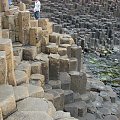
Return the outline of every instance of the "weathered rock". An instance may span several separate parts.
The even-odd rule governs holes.
[[[7,82],[7,68],[6,55],[5,51],[0,51],[0,86],[2,84],[6,84]]]
[[[67,55],[67,49],[66,48],[58,47],[58,53],[60,56],[64,56]]]
[[[107,115],[109,116],[105,116],[104,120],[119,120],[116,116],[112,115]]]
[[[42,98],[27,98],[17,103],[17,104],[18,111],[42,111],[48,113],[50,116],[54,114],[55,113],[55,109],[51,102],[48,101]]]
[[[44,75],[40,74],[32,74],[30,78],[30,83],[34,85],[41,86],[39,85],[44,86],[45,82],[45,78]]]
[[[44,91],[42,87],[38,86],[36,86],[28,84],[29,85],[26,84],[25,86],[27,87],[29,94],[30,97],[41,98],[44,96]]]
[[[18,111],[20,112],[16,112],[6,119],[7,120],[21,120],[19,119],[24,120],[34,120],[32,119],[39,120],[53,120],[53,118],[49,116],[46,112],[40,111]]]
[[[77,58],[70,58],[69,63],[70,61],[69,71],[77,71],[78,63]]]
[[[74,100],[73,95],[73,91],[71,90],[64,90],[64,102],[65,104],[69,104],[73,102]]]
[[[57,54],[50,54],[49,57],[49,79],[52,80],[58,80],[59,76],[60,62],[59,58],[61,57]]]
[[[15,70],[15,74],[17,85],[19,85],[25,83],[29,83],[29,79],[27,75],[24,71],[19,70]]]
[[[29,62],[27,61],[23,61],[17,66],[16,70],[24,71],[27,75],[29,78],[31,74],[31,66]]]
[[[70,90],[71,79],[68,73],[66,72],[60,72],[59,78],[61,82],[61,88],[64,90]]]
[[[18,86],[14,87],[15,100],[18,101],[19,101],[28,97],[29,97],[29,93],[27,87],[21,86]]]
[[[58,111],[57,110],[53,116],[54,120],[66,118],[72,117],[71,116],[69,112]]]
[[[53,103],[56,109],[56,110],[60,110],[61,106],[59,105],[61,105],[61,101],[60,97],[61,97],[59,93],[55,90],[50,90],[46,92],[49,93],[53,95],[54,97]]]
[[[86,92],[86,84],[87,80],[86,75],[85,73],[81,73],[76,71],[72,71],[69,73],[71,77],[71,90],[73,90],[75,92],[80,92],[78,93],[82,94]]]
[[[33,62],[31,65],[31,74],[41,74],[42,72],[41,67],[41,63],[39,62]]]
[[[82,101],[83,102],[77,102],[65,105],[65,111],[67,111],[71,113],[71,116],[77,117],[80,116],[78,117],[83,117],[87,112],[87,108],[86,103]]]
[[[6,53],[7,68],[7,79],[8,83],[12,85],[16,85],[16,81],[14,71],[14,65],[13,56],[13,52],[12,43],[10,39],[5,39],[1,38],[0,41],[0,50],[7,52]]]
[[[36,46],[25,46],[23,49],[23,59],[26,60],[34,60],[37,54],[37,50]]]
[[[69,59],[65,56],[61,56],[60,59],[60,72],[69,72],[69,65],[70,67],[69,63]]]
[[[53,89],[61,89],[61,81],[59,80],[51,80],[47,83],[51,86],[52,86]]]
[[[53,54],[57,54],[58,50],[58,45],[57,45],[54,43],[49,43],[46,47],[46,53],[48,54],[52,53]]]
[[[16,106],[14,94],[13,87],[9,85],[1,85],[0,88],[0,104],[3,116],[4,117],[6,117],[12,113],[16,110]]]
[[[78,66],[77,70],[80,71],[81,70],[82,60],[82,48],[79,46],[80,47],[76,46],[71,46],[71,56],[77,58],[78,62]]]

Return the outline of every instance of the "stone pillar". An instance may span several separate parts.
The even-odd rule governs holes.
[[[13,52],[12,43],[10,39],[2,39],[1,37],[0,42],[0,50],[7,52],[6,53],[7,68],[7,80],[10,85],[16,85],[16,83],[14,71],[14,65],[13,56]]]
[[[78,69],[76,70],[80,71],[81,69],[81,63],[82,65],[81,61],[82,55],[82,50],[81,46],[71,46],[71,57],[73,57],[77,58],[78,62]]]
[[[7,75],[7,68],[6,55],[5,51],[0,51],[0,86],[2,84],[6,84],[7,82],[6,83]]]
[[[60,61],[60,55],[58,54],[50,54],[49,57],[49,79],[52,80],[58,80],[59,79],[59,75]]]
[[[78,62],[77,58],[70,58],[69,63],[70,61],[69,71],[77,71]]]
[[[78,93],[82,94],[86,92],[86,86],[87,78],[85,73],[81,73],[76,71],[72,71],[69,73],[71,77],[71,90],[73,90],[75,92],[80,92]]]
[[[29,38],[29,34],[30,20],[30,12],[28,11],[20,11],[18,15],[19,25],[19,41],[23,44],[28,44]]]
[[[68,58],[65,56],[61,56],[60,59],[60,72],[69,72],[69,65],[70,67],[69,62],[69,58]]]

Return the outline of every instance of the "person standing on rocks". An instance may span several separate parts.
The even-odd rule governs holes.
[[[40,17],[40,12],[41,4],[39,0],[35,0],[34,15],[36,19],[39,19]]]

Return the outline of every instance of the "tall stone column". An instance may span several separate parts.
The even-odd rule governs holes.
[[[7,68],[7,82],[11,85],[16,85],[16,83],[14,71],[14,65],[13,56],[13,52],[12,43],[10,39],[6,39],[0,38],[0,51],[5,51],[6,53]]]
[[[78,66],[77,70],[80,71],[81,69],[82,59],[81,61],[82,57],[82,50],[81,46],[79,46],[73,45],[75,46],[71,46],[71,57],[73,57],[77,58],[78,62]]]
[[[19,27],[19,41],[23,44],[28,44],[29,40],[29,34],[30,20],[30,12],[28,11],[20,11],[18,15]]]
[[[59,78],[59,74],[60,62],[60,58],[59,60],[60,56],[59,54],[50,54],[49,57],[49,79],[52,80],[58,80]]]

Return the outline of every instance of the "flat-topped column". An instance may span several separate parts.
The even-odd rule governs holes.
[[[77,58],[78,62],[78,66],[77,70],[80,71],[81,70],[81,66],[82,62],[81,64],[82,60],[81,61],[82,57],[82,50],[81,46],[73,45],[75,46],[71,46],[71,57],[73,57]]]

